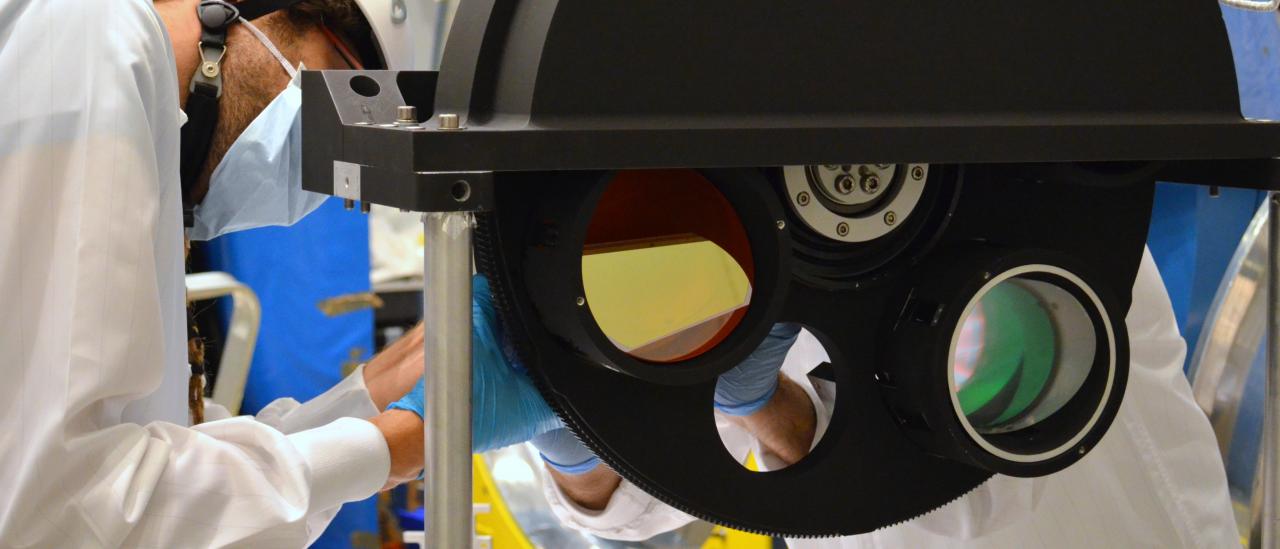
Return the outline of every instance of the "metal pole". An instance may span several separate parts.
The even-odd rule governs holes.
[[[475,218],[468,212],[428,213],[424,215],[425,275],[424,285],[425,359],[424,483],[425,531],[426,549],[471,549],[473,537],[472,529],[471,394],[471,350],[472,232]]]
[[[1278,500],[1280,492],[1277,488],[1280,481],[1280,448],[1277,444],[1280,439],[1276,432],[1280,425],[1280,193],[1271,193],[1269,197],[1268,244],[1267,343],[1266,396],[1262,453],[1264,480],[1262,488],[1264,492],[1262,536],[1262,547],[1270,549],[1280,548],[1280,522]]]

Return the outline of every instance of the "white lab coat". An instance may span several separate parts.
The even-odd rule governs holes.
[[[389,455],[383,436],[363,418],[376,414],[359,372],[319,399],[301,406],[291,401],[276,402],[257,418],[239,417],[188,428],[184,278],[179,176],[179,109],[175,59],[166,30],[149,1],[0,0],[0,265],[0,522],[0,547],[301,547],[319,535],[340,504],[374,495],[388,477]]]
[[[1046,478],[1026,479],[998,476],[962,498],[920,518],[867,534],[844,538],[787,540],[794,549],[839,548],[1010,548],[1189,547],[1222,548],[1239,546],[1222,462],[1208,421],[1195,403],[1182,369],[1185,345],[1178,332],[1169,301],[1154,263],[1147,253],[1135,284],[1133,304],[1127,319],[1131,343],[1131,366],[1128,391],[1114,425],[1094,450],[1074,466]],[[678,527],[693,519],[663,504],[625,480],[603,511],[591,512],[572,504],[548,477],[546,495],[557,515],[568,525],[606,538],[638,540]],[[804,376],[815,365],[826,360],[825,352],[811,335],[804,332],[784,362],[784,373],[807,389],[820,417],[829,412],[834,396],[828,383]],[[727,423],[719,423],[727,448],[741,460],[749,450],[762,457],[766,469],[777,468],[778,460],[740,430]],[[819,436],[827,424],[819,422]]]

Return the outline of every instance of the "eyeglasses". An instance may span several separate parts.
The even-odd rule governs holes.
[[[352,53],[350,49],[343,40],[326,25],[321,25],[320,29],[336,52],[341,56],[350,69],[361,70],[363,66],[356,55]]]

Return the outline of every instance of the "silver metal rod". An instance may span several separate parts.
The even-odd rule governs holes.
[[[471,385],[472,329],[471,318],[472,234],[474,219],[471,213],[428,213],[424,215],[425,277],[424,283],[425,361],[425,444],[424,495],[426,548],[469,549],[472,545],[472,476]]]
[[[1264,470],[1263,497],[1262,547],[1270,549],[1280,548],[1280,519],[1278,501],[1280,494],[1278,487],[1280,468],[1280,437],[1276,434],[1280,426],[1280,193],[1271,193],[1269,197],[1268,242],[1268,268],[1266,374],[1266,394],[1262,456]]]

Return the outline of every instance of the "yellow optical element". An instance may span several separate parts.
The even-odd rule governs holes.
[[[748,305],[751,297],[751,285],[746,273],[732,256],[716,244],[695,235],[678,235],[670,237],[594,245],[585,249],[582,261],[583,279],[587,300],[597,324],[616,347],[638,358],[660,362],[675,361],[693,353],[716,338],[735,312]]]

